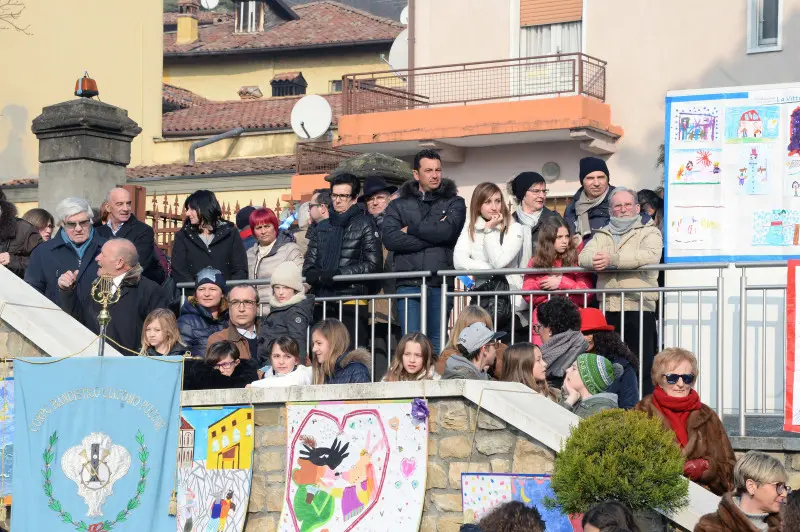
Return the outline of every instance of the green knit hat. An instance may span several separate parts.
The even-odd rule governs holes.
[[[579,374],[585,386],[591,395],[595,395],[604,392],[611,385],[615,378],[615,372],[612,363],[606,358],[600,355],[589,353],[585,353],[578,356],[577,361],[577,366]]]

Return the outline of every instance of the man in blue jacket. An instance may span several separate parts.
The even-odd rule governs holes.
[[[93,212],[86,199],[71,197],[63,200],[56,206],[56,220],[61,229],[53,238],[36,247],[31,255],[24,279],[29,284],[59,306],[59,278],[68,272],[76,277],[77,289],[83,303],[88,303],[91,285],[97,276],[98,268],[96,258],[106,240],[97,234],[93,226]]]
[[[466,220],[466,205],[464,199],[459,197],[456,185],[453,181],[442,177],[441,158],[436,151],[425,149],[415,155],[413,166],[414,181],[408,181],[400,187],[397,198],[386,208],[382,230],[383,244],[390,251],[394,252],[394,272],[407,272],[453,270],[453,250]],[[441,307],[441,279],[434,276],[428,280],[427,333],[437,353],[440,349],[442,340],[440,328],[441,316],[449,316],[453,299],[449,299],[445,308]],[[414,331],[420,331],[420,299],[413,298],[397,302],[404,334]],[[397,294],[421,294],[421,278],[397,279]]]

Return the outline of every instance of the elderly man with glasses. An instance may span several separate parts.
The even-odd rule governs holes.
[[[257,343],[258,339],[258,328],[257,311],[259,303],[259,293],[253,285],[240,285],[232,287],[228,293],[229,317],[229,327],[213,334],[208,338],[208,346],[224,340],[232,342],[237,348],[241,359],[255,359],[258,351]],[[258,361],[259,366],[266,361]]]
[[[93,227],[93,212],[86,199],[71,197],[61,201],[56,208],[56,221],[61,230],[48,241],[37,246],[33,251],[24,277],[25,281],[56,304],[59,304],[59,279],[67,274],[76,284],[76,289],[83,304],[88,304],[91,285],[98,273],[98,264],[95,260],[106,240],[96,233]]]

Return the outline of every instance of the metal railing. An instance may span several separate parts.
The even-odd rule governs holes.
[[[301,175],[316,174],[327,174],[333,171],[345,160],[354,156],[358,155],[358,153],[345,150],[333,147],[332,142],[326,140],[324,141],[317,141],[297,142],[295,151],[296,155],[297,173]]]
[[[496,301],[501,297],[530,296],[582,295],[585,307],[594,296],[601,310],[606,311],[608,297],[620,298],[620,335],[625,337],[625,313],[636,313],[639,317],[638,346],[642,345],[645,294],[658,294],[656,317],[658,350],[668,347],[684,347],[697,356],[700,373],[696,388],[703,398],[719,414],[737,414],[740,435],[746,435],[746,416],[782,416],[786,358],[785,308],[786,304],[786,283],[748,285],[747,271],[757,268],[786,267],[786,262],[768,263],[713,263],[653,265],[630,271],[716,271],[716,282],[683,286],[620,289],[546,290],[466,291],[453,288],[455,278],[464,275],[478,275],[557,274],[586,272],[580,268],[528,269],[506,269],[473,271],[453,270],[435,272],[442,281],[442,309],[450,298],[455,310],[488,297]],[[341,317],[346,304],[361,301],[367,304],[355,305],[355,313],[366,312],[369,331],[351,330],[356,337],[356,345],[370,346],[374,369],[376,339],[380,331],[389,331],[395,319],[390,311],[387,316],[388,328],[384,329],[385,322],[376,321],[376,305],[383,301],[390,305],[419,299],[422,313],[420,331],[426,334],[427,289],[418,293],[325,297],[315,299],[322,305],[323,317]],[[335,281],[371,281],[418,278],[424,289],[434,275],[431,271],[333,277]],[[725,294],[725,274],[733,272],[733,266],[741,272],[738,298]],[[444,346],[455,316],[440,315],[441,339],[440,349]],[[228,281],[230,287],[242,284],[264,285],[269,279]],[[643,359],[639,352],[639,383],[651,378],[643,373]],[[386,342],[389,361],[392,355],[392,336],[387,332]],[[625,309],[625,301],[630,302],[632,297],[638,310]],[[527,308],[528,324],[533,322],[533,308]],[[516,337],[516,323],[511,320],[511,338]],[[191,288],[193,283],[179,283],[178,288]],[[404,331],[408,329],[408,321],[399,324]],[[768,393],[772,393],[772,407],[768,400]],[[497,310],[493,320],[497,326]]]
[[[381,71],[343,75],[342,88],[343,114],[357,114],[451,105],[463,105],[494,100],[571,95],[585,95],[604,101],[606,92],[606,62],[582,53],[574,53],[424,67],[409,70]]]

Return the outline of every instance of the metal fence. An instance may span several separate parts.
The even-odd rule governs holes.
[[[708,272],[715,277],[715,282],[683,286],[603,290],[597,289],[544,291],[516,290],[486,292],[468,291],[459,288],[455,278],[462,275],[560,274],[582,272],[581,268],[531,269],[511,269],[468,271],[455,270],[435,272],[446,288],[441,290],[442,308],[451,299],[455,313],[468,304],[477,303],[484,298],[512,297],[521,295],[548,296],[581,294],[585,305],[594,297],[599,308],[605,312],[607,297],[621,297],[620,334],[625,337],[625,314],[633,312],[639,316],[639,346],[643,341],[643,304],[646,293],[658,293],[657,320],[658,350],[672,346],[687,348],[697,356],[701,377],[695,386],[705,401],[720,414],[738,414],[739,434],[746,435],[746,416],[782,416],[784,407],[783,392],[785,385],[786,345],[785,319],[786,283],[748,285],[747,272],[757,268],[786,267],[785,263],[719,263],[652,265],[636,270]],[[376,305],[383,301],[388,305],[401,305],[417,298],[421,306],[421,332],[426,333],[427,290],[421,289],[419,293],[316,298],[324,316],[341,318],[346,304],[354,304],[356,315],[364,311],[369,327],[363,332],[358,326],[350,332],[355,335],[356,345],[370,346],[374,368],[376,338],[388,330],[376,318]],[[419,279],[423,289],[431,282],[432,271],[333,277],[335,281],[381,281],[387,279]],[[741,272],[739,297],[726,296],[725,277],[732,267]],[[454,316],[441,315],[441,350],[455,321]],[[270,280],[228,281],[230,287],[243,284],[263,285]],[[639,310],[624,310],[624,302],[632,298]],[[641,354],[638,367],[640,383],[650,378],[643,374]],[[390,362],[392,354],[392,338],[385,337]],[[386,324],[390,330],[395,319],[389,311]],[[511,339],[516,335],[516,324],[511,321]],[[533,323],[533,309],[528,309],[528,322]],[[192,288],[192,283],[180,283],[178,288]],[[772,405],[767,399],[767,393],[773,394]],[[404,331],[409,327],[406,322],[399,324]],[[497,325],[496,310],[493,322]]]
[[[338,167],[343,161],[359,154],[356,152],[348,151],[333,147],[332,142],[327,140],[323,141],[317,141],[297,142],[295,151],[297,164],[297,173],[302,175],[313,174],[328,174]]]
[[[409,70],[381,71],[343,75],[343,114],[356,114],[450,105],[464,105],[474,102],[533,97],[548,97],[566,95],[585,95],[604,101],[606,88],[606,62],[584,54],[575,53],[424,67]]]

